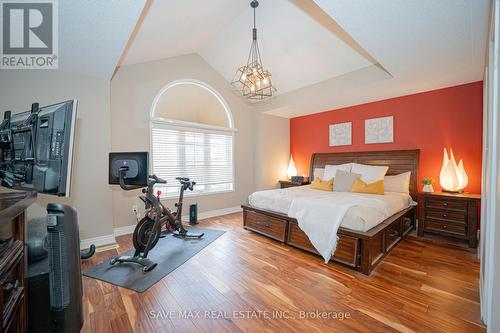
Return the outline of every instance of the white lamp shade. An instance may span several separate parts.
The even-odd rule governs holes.
[[[297,176],[297,167],[296,169],[295,163],[292,156],[291,155],[289,165],[287,171],[287,175],[290,180],[293,176]]]
[[[448,157],[448,154],[445,147],[443,157],[443,163],[442,168],[440,174],[440,184],[443,189],[449,191],[454,192],[458,192],[463,190],[467,186],[468,182],[468,177],[465,171],[462,160],[460,160],[458,166],[457,164],[452,150],[450,148],[450,154],[451,158]]]

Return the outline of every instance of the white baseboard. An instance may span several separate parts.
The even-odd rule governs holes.
[[[116,237],[129,234],[132,234],[136,225],[134,224],[135,225],[131,225],[122,227],[114,228],[114,236]]]
[[[86,249],[90,247],[93,243],[96,247],[101,247],[105,246],[114,245],[116,244],[116,240],[114,235],[112,234],[110,235],[100,236],[92,238],[84,239],[80,241],[80,248],[82,249]]]
[[[116,241],[115,237],[131,234],[133,233],[136,224],[122,227],[114,228],[114,234],[85,239],[81,240],[80,245],[80,249],[85,249],[89,248],[92,243],[97,247],[112,246],[116,245]],[[198,219],[200,220],[230,214],[240,212],[242,211],[242,207],[238,206],[226,208],[198,213]],[[184,215],[182,220],[186,221],[189,219],[189,215]]]
[[[234,213],[241,212],[242,208],[240,206],[232,207],[210,211],[202,212],[198,214],[198,219],[200,220]],[[136,224],[122,227],[114,228],[114,236],[116,237],[133,233]],[[189,221],[189,215],[183,215],[182,218],[183,221]]]
[[[209,211],[198,213],[198,219],[205,219],[214,217],[221,216],[234,213],[241,212],[242,210],[243,209],[239,206],[234,206],[236,207],[231,207],[222,209]],[[187,220],[189,219],[189,215],[183,215],[183,220]]]

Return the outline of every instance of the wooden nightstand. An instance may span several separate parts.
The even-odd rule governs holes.
[[[287,180],[281,180],[279,181],[280,185],[280,188],[287,188],[291,187],[307,185],[311,183],[307,182],[302,183],[294,182]]]
[[[479,194],[457,194],[442,192],[427,193],[418,192],[418,209],[419,215],[417,231],[419,236],[424,236],[424,233],[431,233],[463,240],[468,242],[469,247],[473,248],[477,248],[477,226],[479,218],[478,204],[481,198]]]

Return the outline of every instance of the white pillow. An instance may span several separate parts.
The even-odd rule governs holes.
[[[343,171],[350,172],[352,167],[353,163],[345,163],[347,164],[335,165],[326,165],[324,169],[323,179],[325,180],[329,180],[335,177],[336,171],[339,170]]]
[[[368,184],[384,179],[384,177],[388,170],[388,166],[376,166],[353,163],[351,171],[353,173],[361,174],[361,180]]]
[[[324,177],[324,173],[325,169],[323,168],[314,168],[314,179],[311,180],[311,181],[318,178],[323,179]]]
[[[387,192],[394,192],[409,193],[409,188],[411,175],[411,171],[407,172],[392,176],[385,176],[384,179],[384,190]]]

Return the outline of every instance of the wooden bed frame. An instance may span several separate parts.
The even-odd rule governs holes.
[[[373,269],[391,250],[395,245],[416,226],[416,207],[410,207],[393,215],[375,227],[365,232],[360,232],[340,227],[338,231],[339,241],[332,260],[348,266],[369,276]],[[316,153],[312,155],[310,169],[310,178],[314,179],[314,168],[323,168],[327,165],[335,165],[352,162],[370,165],[383,165],[389,167],[387,175],[395,175],[406,172],[411,170],[410,194],[416,201],[419,155],[419,150],[397,150],[393,151],[357,152],[335,153]],[[306,235],[298,226],[296,219],[288,217],[287,215],[260,209],[247,205],[242,205],[244,220],[244,228],[253,231],[294,247],[313,253],[318,254]]]

